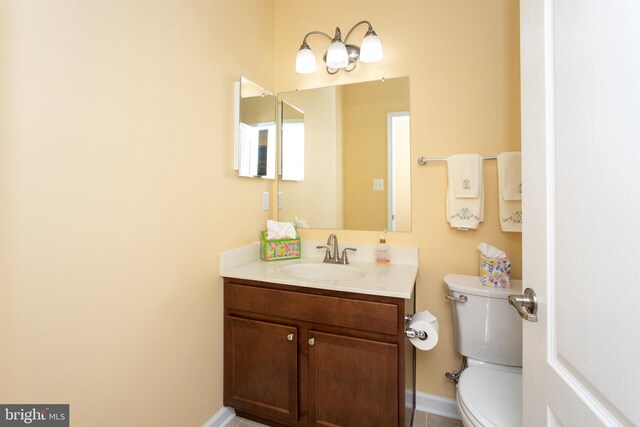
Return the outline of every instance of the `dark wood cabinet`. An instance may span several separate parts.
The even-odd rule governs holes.
[[[236,408],[263,414],[287,422],[296,422],[298,413],[297,392],[297,328],[293,327],[231,316],[227,316],[225,320],[226,330],[225,366],[228,366],[232,381],[225,382],[225,394]]]
[[[372,427],[395,426],[398,421],[398,345],[394,344],[311,331],[310,336],[311,342],[309,358],[309,379],[310,417],[311,425],[334,426],[365,426]]]
[[[233,408],[241,416],[275,426],[308,426],[381,427],[410,426],[415,405],[415,350],[404,337],[404,313],[414,313],[414,300],[342,292],[225,278],[224,404]]]

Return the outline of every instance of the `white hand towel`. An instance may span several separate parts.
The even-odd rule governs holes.
[[[522,200],[505,201],[503,195],[502,190],[502,186],[498,184],[499,198],[498,196],[499,206],[499,215],[500,225],[503,232],[522,232]]]
[[[506,152],[498,154],[497,159],[499,183],[501,187],[504,200],[508,201],[517,200],[522,200],[521,158],[521,152]]]
[[[297,235],[296,231],[293,224],[289,222],[280,222],[269,220],[267,220],[267,240],[275,240],[288,238],[291,239],[295,239]]]
[[[475,179],[478,183],[479,190],[477,198],[457,198],[455,192],[453,183],[456,164],[452,168],[452,163],[448,161],[448,178],[449,182],[447,191],[446,202],[446,214],[447,220],[452,227],[464,230],[477,228],[480,222],[484,221],[484,199],[483,176],[483,167],[481,158],[478,166],[479,170],[478,175]]]
[[[448,166],[451,170],[449,185],[453,187],[456,198],[470,198],[475,199],[480,197],[480,191],[482,180],[481,172],[483,159],[479,154],[460,154],[451,156],[447,159]]]
[[[497,156],[498,168],[498,187],[499,217],[500,225],[503,232],[522,232],[521,169],[521,156],[520,152],[511,152],[507,153],[501,153]]]

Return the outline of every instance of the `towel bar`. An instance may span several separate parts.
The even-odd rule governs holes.
[[[430,162],[438,162],[447,161],[447,158],[429,158],[422,156],[418,159],[419,166],[420,165],[426,165]],[[489,157],[484,157],[481,159],[486,160],[495,160],[498,158],[495,156],[487,156]]]

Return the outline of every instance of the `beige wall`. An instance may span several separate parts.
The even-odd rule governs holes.
[[[214,1],[204,0],[157,1],[0,0],[0,356],[0,403],[71,403],[71,424],[76,427],[149,426],[201,426],[222,407],[222,288],[218,273],[219,252],[255,241],[266,216],[260,209],[261,192],[269,189],[270,181],[238,178],[233,170],[233,83],[242,75],[273,88],[274,2],[262,0]]]
[[[450,397],[454,396],[454,386],[443,378],[444,372],[458,369],[461,360],[454,349],[451,310],[444,298],[443,276],[448,273],[478,274],[477,242],[486,242],[506,250],[513,261],[513,277],[521,277],[521,235],[500,232],[497,213],[496,162],[485,162],[486,202],[485,221],[477,231],[461,232],[448,227],[444,215],[446,180],[446,164],[440,163],[424,166],[417,166],[418,156],[442,157],[457,153],[479,152],[484,155],[493,155],[503,151],[520,150],[518,2],[513,0],[490,0],[479,2],[464,0],[441,1],[431,0],[392,4],[359,0],[344,2],[330,0],[316,3],[293,0],[277,0],[276,5],[276,91],[283,91],[409,75],[411,88],[412,233],[389,233],[387,241],[392,245],[416,245],[420,251],[420,268],[417,284],[417,309],[430,309],[440,320],[440,342],[432,352],[419,352],[417,386],[419,391]],[[311,75],[295,74],[295,55],[305,34],[313,29],[332,33],[336,26],[341,26],[344,35],[350,26],[362,19],[369,19],[383,42],[385,57],[381,63],[358,65],[357,71],[330,76],[321,70]],[[338,231],[340,242],[377,242],[378,232]],[[317,36],[308,40],[319,59],[328,42]],[[329,232],[325,230],[304,230],[301,238],[323,240]],[[360,28],[355,35],[358,43],[365,30]]]
[[[346,85],[342,87],[343,99],[343,144],[344,162],[344,228],[358,230],[384,230],[388,228],[388,145],[387,116],[388,112],[408,111],[410,107],[407,95],[409,91],[409,83],[407,79],[388,79],[383,83],[377,81],[355,85]],[[373,191],[373,182],[375,178],[384,180],[384,191]]]

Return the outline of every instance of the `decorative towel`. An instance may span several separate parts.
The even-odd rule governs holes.
[[[500,225],[503,232],[522,232],[522,214],[521,171],[520,152],[513,152],[511,153],[501,153],[497,156],[498,170],[498,185],[499,215]],[[508,192],[509,198],[504,194]]]
[[[457,177],[461,175],[456,169],[461,164],[455,160],[452,161],[453,156],[447,159],[448,165],[448,186],[446,200],[446,217],[451,226],[463,230],[476,229],[480,222],[484,221],[484,202],[483,171],[482,158],[478,155],[469,155],[477,158],[477,172],[474,176],[468,175],[470,186],[472,182],[476,182],[478,186],[478,197],[474,198],[462,198],[456,197],[455,185]]]
[[[482,176],[481,174],[483,158],[478,154],[460,154],[451,156],[447,160],[451,172],[449,176],[449,185],[453,187],[456,198],[470,198],[474,199],[479,198],[482,181]]]
[[[498,170],[499,182],[502,189],[503,197],[505,201],[522,200],[521,158],[521,152],[504,152],[506,153],[501,153],[497,156],[498,162]]]

